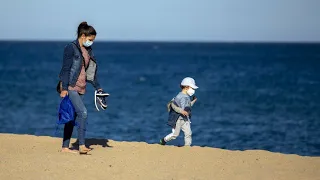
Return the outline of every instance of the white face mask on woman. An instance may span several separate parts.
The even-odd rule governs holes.
[[[88,47],[90,47],[93,43],[93,41],[87,40],[84,42],[83,41],[83,46]]]
[[[195,90],[194,89],[190,87],[187,91],[187,93],[189,96],[193,96],[195,94]]]

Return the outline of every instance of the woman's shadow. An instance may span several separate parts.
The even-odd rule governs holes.
[[[108,144],[109,140],[107,139],[98,139],[92,138],[90,139],[86,139],[86,147],[89,147],[93,145],[99,145],[104,148],[106,147],[110,148],[114,147],[109,145]],[[77,139],[73,144],[72,142],[72,146],[71,148],[73,149],[77,149],[78,151],[79,147],[79,143]],[[92,147],[91,149],[93,149]]]

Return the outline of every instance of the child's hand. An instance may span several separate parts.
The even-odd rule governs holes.
[[[197,97],[195,95],[194,97],[193,95],[192,100],[193,103],[197,101]]]
[[[183,110],[181,112],[182,115],[186,116],[190,115],[189,114],[187,111]]]

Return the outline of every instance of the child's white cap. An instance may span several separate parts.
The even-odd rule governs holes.
[[[196,87],[195,80],[194,79],[190,77],[187,77],[183,79],[181,83],[182,86],[188,86],[194,89],[197,89],[198,87],[197,85]]]

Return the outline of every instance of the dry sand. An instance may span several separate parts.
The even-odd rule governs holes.
[[[190,180],[260,180],[320,180],[320,157],[309,157],[294,155],[289,155],[258,150],[240,151],[232,151],[213,148],[161,146],[154,144],[148,144],[141,142],[121,142],[90,139],[86,141],[94,148],[90,155],[82,155],[59,152],[61,143],[61,138],[41,137],[26,135],[0,134],[0,141],[1,145],[0,156],[0,180],[13,180],[17,179],[32,180],[45,180],[49,179],[58,180],[76,179],[95,180],[104,180],[108,179],[122,180]]]

